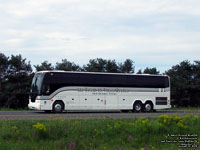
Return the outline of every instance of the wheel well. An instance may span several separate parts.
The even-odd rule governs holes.
[[[142,103],[142,101],[140,100],[136,100],[133,105],[137,103]]]
[[[135,100],[133,104],[132,103],[133,108],[136,103],[141,103],[143,105],[142,101],[140,100]]]
[[[53,106],[55,102],[61,102],[63,105],[63,110],[65,110],[65,105],[63,101],[61,100],[57,100],[53,103],[52,107]]]

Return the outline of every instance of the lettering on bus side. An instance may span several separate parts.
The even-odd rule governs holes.
[[[107,88],[78,88],[78,90],[76,91],[81,92],[92,92],[92,95],[99,95],[114,96],[118,94],[116,93],[125,92],[131,92],[131,90],[127,89],[123,89],[115,88],[111,89]]]
[[[81,92],[131,92],[131,90],[127,89],[123,89],[117,88],[113,89],[103,88],[99,89],[101,88],[78,88],[78,90],[76,91]]]
[[[92,95],[104,95],[109,96],[107,95],[112,96],[114,96],[118,94],[116,93],[103,93],[95,92],[97,93],[93,92]]]

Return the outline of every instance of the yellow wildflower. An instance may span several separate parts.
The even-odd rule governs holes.
[[[15,130],[19,129],[15,126],[10,127],[14,130]]]
[[[159,118],[164,119],[168,119],[169,117],[169,116],[165,114],[160,116],[159,117]]]
[[[38,122],[37,124],[33,125],[33,127],[41,131],[45,131],[44,132],[47,130],[45,125]]]

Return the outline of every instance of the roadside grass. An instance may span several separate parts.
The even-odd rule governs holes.
[[[167,110],[179,110],[192,111],[200,111],[200,107],[174,107]]]
[[[200,135],[200,117],[192,115],[188,115],[184,117],[163,115],[157,118],[116,119],[103,119],[95,120],[97,119],[85,120],[39,120],[41,121],[33,120],[20,121],[16,120],[0,120],[0,146],[1,150],[162,150],[176,150],[181,143],[176,142],[167,143],[163,143],[160,141],[167,140],[179,140],[180,136],[177,135],[184,135],[190,137],[188,134],[193,135]],[[189,150],[196,149],[198,148],[184,148],[184,150]],[[200,144],[195,141],[190,144],[196,145]],[[177,136],[167,136],[172,134]],[[197,138],[197,136],[193,136]]]
[[[35,110],[31,110],[27,108],[17,108],[19,109],[10,108],[0,107],[0,111],[33,111]]]

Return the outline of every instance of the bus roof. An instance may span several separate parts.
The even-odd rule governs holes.
[[[167,75],[161,75],[147,74],[140,74],[126,73],[116,73],[102,72],[85,72],[71,71],[56,70],[47,70],[43,71],[39,71],[35,73],[45,73],[43,74],[48,73],[68,73],[68,74],[72,73],[75,74],[73,73],[82,74],[105,74],[108,75],[106,74],[111,75],[125,75],[140,76],[166,76],[167,78]]]

